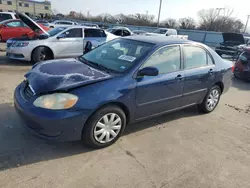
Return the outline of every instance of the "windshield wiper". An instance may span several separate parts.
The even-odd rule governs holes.
[[[89,61],[83,57],[78,58],[81,60],[82,59],[85,63],[89,65],[89,64],[92,65],[93,65],[102,69],[106,71],[107,73],[114,72],[112,69],[110,69],[107,67],[103,65],[93,62]]]

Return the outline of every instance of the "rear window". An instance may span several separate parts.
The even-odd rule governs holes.
[[[0,21],[8,20],[9,19],[13,19],[11,15],[11,14],[0,13]]]

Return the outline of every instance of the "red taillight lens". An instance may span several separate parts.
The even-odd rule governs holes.
[[[232,71],[234,74],[235,66],[236,65],[233,65],[232,67]]]

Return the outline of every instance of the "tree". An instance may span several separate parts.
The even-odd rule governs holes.
[[[162,22],[163,23],[159,25],[163,25],[168,28],[177,28],[178,26],[178,24],[176,20],[171,18],[170,18],[166,19],[166,20]]]
[[[226,32],[240,32],[243,28],[244,25],[240,20],[233,17],[232,18],[233,13],[233,9],[225,8],[224,7],[223,15],[219,14],[221,13],[221,9],[212,9],[202,10],[198,12],[198,14],[200,21],[199,29],[211,31]]]
[[[194,19],[189,17],[190,18],[183,18],[179,19],[179,28],[182,29],[195,29],[196,28],[196,24]]]

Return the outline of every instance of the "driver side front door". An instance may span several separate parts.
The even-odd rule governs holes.
[[[184,80],[184,75],[182,67],[181,49],[179,45],[174,45],[170,46],[167,46],[156,51],[144,64],[141,68],[148,67],[156,67],[159,71],[159,76],[147,76],[136,78],[137,82],[136,95],[136,120],[141,120],[149,117],[158,115],[179,108],[181,104],[181,99],[183,94]]]
[[[60,35],[59,36],[57,39],[56,37],[54,41],[56,44],[56,51],[57,57],[74,57],[79,56],[83,54],[83,32],[82,28],[73,28],[66,31]]]

